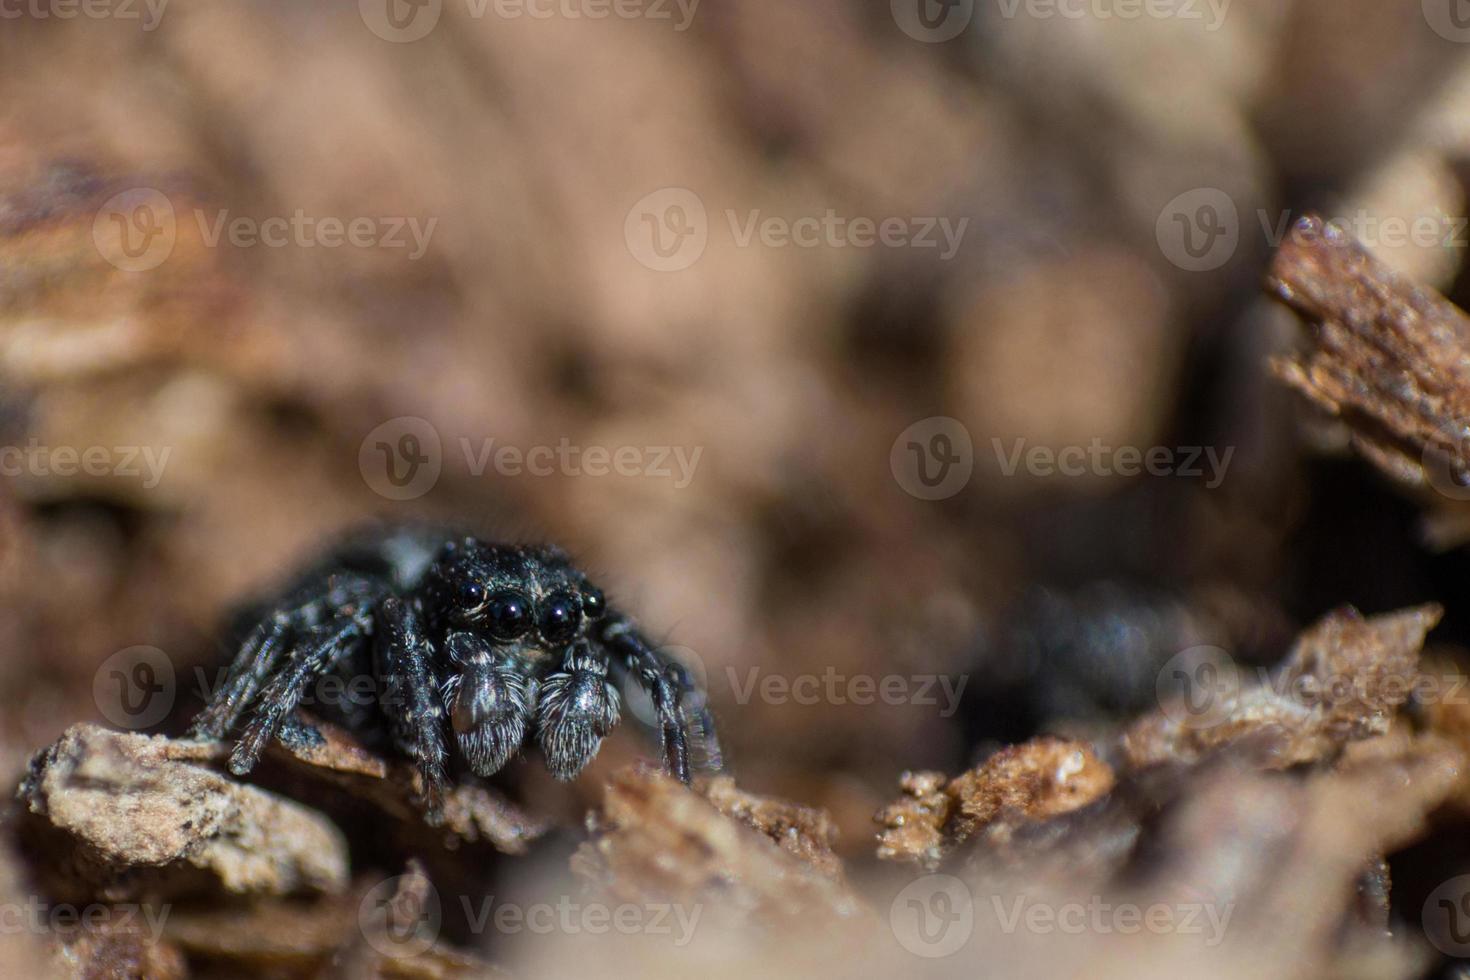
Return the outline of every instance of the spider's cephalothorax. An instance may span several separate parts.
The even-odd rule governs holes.
[[[414,761],[421,775],[427,804],[436,811],[447,776],[447,739],[472,772],[485,777],[498,771],[534,732],[552,774],[569,780],[590,762],[619,718],[618,680],[631,680],[647,692],[657,716],[667,770],[687,783],[692,747],[704,767],[718,769],[721,755],[704,693],[695,687],[686,668],[657,649],[555,548],[494,545],[417,526],[376,529],[356,536],[263,607],[248,612],[244,637],[223,681],[193,725],[195,737],[224,738],[248,709],[252,713],[231,755],[230,769],[240,775],[253,768],[270,738],[299,739],[316,735],[293,715],[320,677],[369,680],[373,695],[364,701],[346,699],[320,707],[362,736],[382,730],[391,745]]]

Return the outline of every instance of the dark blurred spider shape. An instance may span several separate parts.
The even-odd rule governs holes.
[[[252,770],[272,736],[288,743],[321,741],[321,734],[295,714],[305,692],[330,672],[344,679],[371,678],[375,697],[339,699],[329,715],[371,745],[389,745],[413,761],[422,779],[424,804],[436,816],[448,777],[447,736],[451,731],[461,759],[476,776],[493,776],[519,751],[533,727],[550,772],[559,779],[573,779],[592,759],[620,716],[617,682],[635,681],[648,695],[658,720],[666,770],[686,783],[690,780],[691,747],[700,768],[720,769],[720,749],[705,697],[684,665],[661,652],[556,548],[497,545],[417,524],[375,528],[354,535],[272,599],[244,611],[236,626],[241,643],[220,687],[192,724],[193,737],[221,740],[252,710],[228,762],[237,776]]]

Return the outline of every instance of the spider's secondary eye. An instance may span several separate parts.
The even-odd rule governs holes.
[[[483,585],[470,579],[459,586],[459,602],[462,608],[470,610],[478,609],[486,600],[486,591]]]
[[[544,639],[551,643],[561,643],[571,639],[575,634],[580,623],[581,611],[574,597],[564,594],[555,594],[549,600],[543,610],[540,628]]]
[[[490,630],[497,638],[507,640],[514,639],[525,633],[531,627],[531,616],[528,602],[525,598],[515,592],[500,592],[491,597],[486,607],[485,620]]]
[[[599,589],[589,586],[582,594],[582,605],[583,611],[589,619],[599,619],[606,613],[605,597]]]

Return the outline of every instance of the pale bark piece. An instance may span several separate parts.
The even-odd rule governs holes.
[[[283,895],[301,892],[336,893],[346,888],[349,871],[347,844],[337,827],[316,811],[258,788],[239,784],[191,761],[167,738],[114,732],[92,725],[77,725],[33,758],[18,795],[34,819],[32,839],[68,852],[66,860],[51,852],[47,864],[110,899],[206,889],[249,895]]]

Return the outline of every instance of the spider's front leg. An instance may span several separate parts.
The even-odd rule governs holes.
[[[722,766],[721,752],[706,694],[696,687],[686,667],[653,646],[627,616],[611,611],[595,626],[596,640],[615,657],[622,667],[649,695],[657,714],[666,770],[686,784],[691,780],[690,753],[691,739],[701,751],[702,769],[717,770]],[[691,711],[695,719],[692,727],[689,716]]]
[[[378,630],[374,646],[377,673],[381,683],[380,704],[388,720],[395,745],[413,760],[420,774],[426,807],[431,815],[439,812],[446,782],[444,741],[442,730],[443,708],[438,694],[439,684],[433,661],[434,648],[425,631],[421,616],[412,601],[389,595],[378,607]]]
[[[190,729],[191,737],[214,741],[226,737],[248,710],[255,713],[231,756],[230,768],[238,774],[250,771],[271,736],[308,738],[311,733],[291,718],[306,686],[354,650],[371,628],[370,610],[382,588],[370,578],[349,573],[327,573],[307,577],[267,609],[255,613],[259,618],[247,633],[220,686],[210,695],[208,704],[195,718]]]
[[[254,626],[248,630],[221,683],[208,698],[208,704],[193,720],[190,730],[191,737],[207,740],[221,740],[237,725],[299,635],[330,620],[333,614],[330,604],[343,601],[344,586],[331,575],[309,577],[268,608],[253,610]],[[370,588],[366,582],[353,582],[350,587],[365,591]]]
[[[244,775],[254,768],[270,739],[280,733],[298,706],[307,687],[341,660],[352,654],[373,630],[373,610],[380,590],[376,583],[365,579],[351,579],[344,581],[334,581],[330,590],[335,616],[329,621],[292,635],[293,646],[280,663],[272,666],[274,674],[255,699],[255,711],[230,756],[229,768],[235,775]]]
[[[246,637],[230,666],[223,682],[191,724],[190,737],[212,741],[222,739],[236,725],[270,673],[295,623],[303,619],[303,610],[297,609],[289,611],[276,611],[257,624]]]

